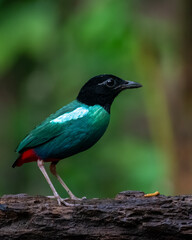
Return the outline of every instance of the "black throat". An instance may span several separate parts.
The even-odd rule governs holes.
[[[113,102],[114,98],[111,98],[111,96],[105,96],[92,94],[86,93],[88,92],[84,93],[80,92],[77,98],[78,101],[89,106],[100,105],[102,107],[110,114],[110,110],[112,102]]]

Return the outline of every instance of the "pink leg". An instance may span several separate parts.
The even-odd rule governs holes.
[[[67,192],[72,200],[81,200],[86,199],[85,197],[81,199],[81,198],[76,197],[70,190],[61,178],[56,171],[56,165],[53,163],[50,164],[50,169],[51,173],[55,176],[63,187]]]
[[[55,189],[46,171],[44,167],[44,163],[43,160],[38,159],[37,162],[37,164],[39,168],[43,174],[51,189],[53,193],[55,198],[56,198],[59,205],[61,205],[61,201],[64,205],[69,206],[74,206],[74,204],[70,204],[64,201],[59,195]]]

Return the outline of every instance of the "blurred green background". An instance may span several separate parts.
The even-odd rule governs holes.
[[[108,130],[100,141],[93,147],[87,151],[61,161],[57,166],[58,171],[64,180],[77,196],[98,197],[113,197],[119,192],[125,190],[136,190],[148,192],[159,190],[163,194],[171,194],[192,193],[192,46],[191,11],[192,0],[171,0],[167,1],[137,0],[57,0],[32,0],[0,0],[0,135],[0,194],[21,193],[51,195],[51,190],[35,163],[26,164],[19,168],[12,169],[11,165],[18,156],[14,151],[17,145],[33,127],[38,124],[47,116],[72,100],[76,97],[81,86],[90,78],[99,74],[108,73],[143,84],[143,88],[123,92],[115,101],[111,110],[111,120]],[[61,196],[68,196],[58,182],[51,176],[52,181]]]

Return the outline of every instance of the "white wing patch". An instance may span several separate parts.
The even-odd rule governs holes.
[[[80,107],[71,112],[67,113],[64,114],[50,121],[50,122],[57,123],[62,123],[68,121],[73,120],[84,117],[88,112],[88,109],[87,109],[83,107]]]

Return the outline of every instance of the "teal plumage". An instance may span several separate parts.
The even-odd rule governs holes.
[[[59,181],[68,193],[71,199],[78,200],[69,189],[57,173],[56,170],[56,165],[60,160],[86,150],[95,144],[102,136],[106,130],[110,119],[110,110],[112,102],[121,91],[125,89],[142,87],[137,83],[123,80],[115,76],[108,74],[101,75],[91,78],[81,89],[76,99],[67,105],[58,110],[56,113],[52,114],[39,125],[30,132],[21,142],[16,150],[20,155],[13,165],[13,167],[20,166],[25,163],[36,161],[39,168],[45,177],[53,192],[54,196],[60,205],[62,201],[67,206],[71,205],[60,198],[49,178],[44,167],[44,162],[51,162],[50,169],[52,174],[56,176]]]
[[[21,142],[16,151],[21,152],[27,149],[32,148],[39,157],[40,158],[45,160],[54,158],[59,159],[65,158],[85,150],[93,145],[104,133],[108,125],[110,116],[108,112],[102,107],[98,105],[90,106],[81,103],[77,100],[74,101],[60,109],[56,113],[51,115],[43,122],[38,126]]]

